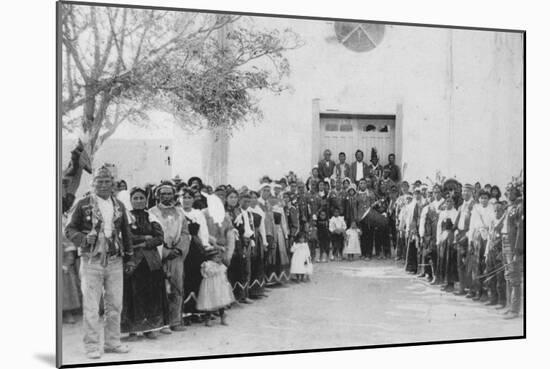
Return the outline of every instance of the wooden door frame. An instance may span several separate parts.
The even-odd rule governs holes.
[[[320,99],[316,98],[312,100],[312,140],[311,163],[311,167],[317,165],[320,156],[321,130],[321,120],[322,116],[340,117],[357,118],[384,118],[391,117],[395,119],[395,125],[394,129],[395,133],[394,142],[394,152],[396,156],[396,163],[401,169],[403,164],[402,148],[403,146],[403,107],[402,103],[397,103],[394,112],[387,113],[357,112],[350,112],[335,110],[320,110]],[[349,158],[351,159],[350,163],[353,162],[354,158]]]

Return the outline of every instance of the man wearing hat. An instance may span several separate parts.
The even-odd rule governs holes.
[[[105,334],[104,351],[112,353],[128,353],[130,349],[120,343],[120,323],[122,307],[123,285],[123,268],[130,274],[134,268],[129,225],[126,209],[122,203],[112,195],[114,182],[111,172],[106,166],[102,166],[94,173],[93,182],[93,192],[77,202],[65,230],[65,235],[75,246],[81,256],[81,286],[83,297],[83,317],[84,343],[87,357],[91,359],[97,359],[101,358],[99,311],[100,300],[103,294],[105,310]]]
[[[172,183],[173,182],[175,187],[178,188],[179,186],[182,182],[181,176],[177,175],[172,179]]]
[[[190,177],[187,183],[188,183],[189,187],[193,187],[193,186],[197,187],[198,190],[201,190],[203,186],[203,182],[202,182],[201,178],[194,176],[192,177]]]
[[[184,262],[189,250],[191,237],[188,228],[188,223],[182,208],[176,205],[176,194],[174,186],[171,182],[167,181],[161,183],[157,188],[156,193],[159,203],[148,211],[153,215],[161,225],[164,233],[164,245],[162,253],[164,268],[168,285],[167,289],[169,309],[169,321],[170,329],[166,328],[161,331],[162,333],[169,334],[173,331],[183,331],[185,329],[182,323],[182,314],[184,290]]]

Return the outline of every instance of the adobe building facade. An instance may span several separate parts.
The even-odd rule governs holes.
[[[377,147],[382,163],[387,163],[387,153],[395,152],[399,164],[405,168],[404,177],[409,180],[433,178],[437,169],[445,176],[475,182],[503,184],[523,169],[523,34],[511,33],[387,25],[383,26],[383,35],[376,46],[367,51],[353,51],[338,39],[334,22],[302,20],[260,19],[270,27],[291,28],[305,40],[305,46],[287,53],[291,68],[288,82],[292,90],[278,95],[258,94],[264,121],[233,133],[228,146],[226,170],[228,183],[255,185],[263,173],[278,178],[292,169],[304,178],[326,148],[332,149],[335,160],[339,151],[346,151],[350,162],[356,149],[363,150],[368,161],[372,147]],[[204,138],[200,134],[191,136],[175,125],[174,130],[174,172],[184,177],[204,173]]]
[[[256,25],[282,29],[289,27],[301,36],[305,46],[286,52],[292,74],[284,81],[292,88],[280,94],[260,93],[256,94],[264,119],[256,125],[246,123],[243,129],[233,132],[232,137],[213,146],[206,131],[190,133],[176,124],[170,124],[155,133],[157,140],[160,135],[170,154],[169,167],[159,172],[148,167],[166,165],[166,157],[160,158],[158,164],[143,160],[144,165],[133,170],[172,177],[178,174],[184,179],[194,175],[207,177],[207,165],[216,165],[222,179],[237,186],[244,185],[257,187],[259,178],[265,174],[277,179],[292,170],[305,179],[325,148],[331,148],[335,160],[339,151],[346,152],[351,163],[355,150],[360,149],[365,152],[365,160],[369,161],[371,148],[376,147],[384,165],[387,161],[387,154],[394,152],[407,180],[434,178],[437,169],[446,177],[455,177],[462,181],[504,185],[512,175],[518,175],[523,167],[523,34],[513,33],[389,25],[380,25],[362,30],[348,29],[348,34],[339,34],[334,22],[309,20],[255,18]],[[353,44],[346,44],[355,38],[358,45],[367,45],[367,51],[356,51]],[[164,179],[135,174],[135,180],[158,181]],[[214,146],[222,160],[208,160]],[[128,156],[137,157],[131,150],[126,150]],[[141,140],[148,140],[146,130]],[[216,179],[205,179],[213,185]]]

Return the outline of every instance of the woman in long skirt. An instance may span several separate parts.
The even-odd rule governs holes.
[[[131,191],[130,197],[133,209],[131,213],[133,220],[131,227],[132,241],[136,268],[131,275],[124,275],[123,300],[123,308],[121,322],[121,333],[130,333],[130,340],[136,340],[138,332],[143,332],[145,337],[152,339],[157,337],[156,331],[166,326],[168,321],[168,306],[161,259],[157,247],[163,245],[163,232],[160,224],[153,219],[145,209],[147,201],[145,189],[136,188]]]
[[[258,204],[259,193],[252,191],[250,193],[251,200],[249,208],[252,214],[254,226],[254,233],[255,247],[251,249],[251,267],[250,288],[249,292],[250,298],[257,299],[267,296],[264,292],[265,279],[264,262],[264,249],[268,244],[266,236],[265,226],[264,222],[265,214]]]
[[[229,281],[231,283],[236,300],[241,303],[249,303],[253,302],[249,298],[250,274],[251,265],[250,252],[252,245],[254,233],[253,229],[252,216],[248,211],[249,195],[242,194],[239,205],[239,196],[236,190],[230,190],[227,195],[226,202],[226,210],[232,221],[233,226],[236,230],[238,237],[235,241],[235,248],[227,272]]]
[[[266,274],[269,282],[274,282],[277,284],[283,284],[289,281],[290,275],[290,261],[287,250],[288,248],[287,244],[288,228],[283,208],[278,204],[272,205],[272,210],[274,225],[274,234],[272,244],[269,248],[267,259]]]

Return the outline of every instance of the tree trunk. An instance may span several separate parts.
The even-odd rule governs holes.
[[[228,160],[230,136],[229,131],[224,127],[217,127],[208,129],[203,147],[203,173],[205,174],[204,183],[208,184],[214,187],[223,184],[227,184],[228,164]]]

